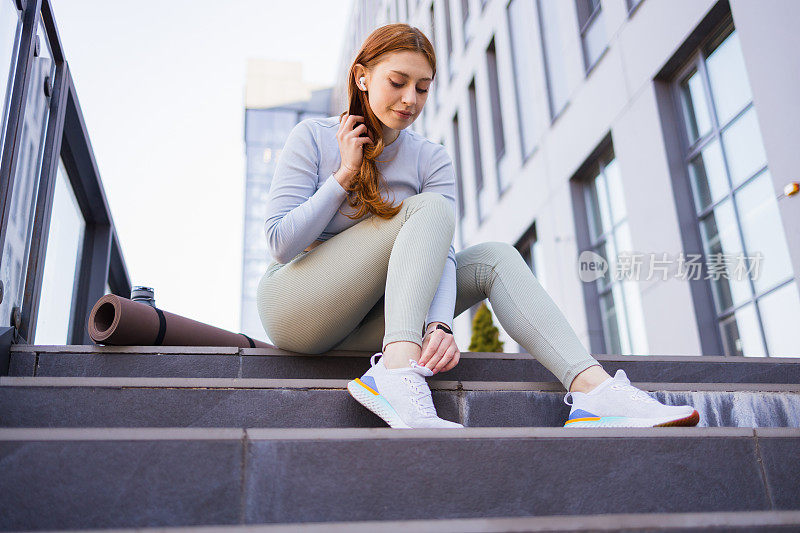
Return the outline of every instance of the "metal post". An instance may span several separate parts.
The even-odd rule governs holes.
[[[36,16],[40,7],[40,0],[32,0],[27,3],[23,18],[23,28],[19,50],[19,55],[14,76],[14,83],[11,94],[11,100],[5,138],[5,147],[0,164],[0,261],[2,261],[2,251],[4,246],[13,188],[13,183],[22,135],[23,121],[29,87],[29,81],[35,43],[36,23]]]
[[[87,332],[87,322],[89,313],[93,305],[104,293],[107,280],[111,251],[112,233],[110,225],[94,224],[87,227],[85,231],[79,268],[79,276],[77,284],[77,294],[73,300],[70,321],[68,338],[70,344],[94,344]]]
[[[22,313],[19,334],[30,341],[34,339],[43,275],[54,193],[61,148],[66,105],[68,68],[66,63],[57,64],[52,97],[50,103],[50,117],[48,121],[37,196],[22,306]]]

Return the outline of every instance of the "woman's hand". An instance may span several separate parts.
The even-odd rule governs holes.
[[[435,328],[441,322],[432,322],[428,327],[422,342],[422,351],[418,364],[426,367],[432,370],[435,374],[442,371],[447,371],[453,368],[458,362],[460,358],[460,353],[454,339],[453,335],[447,333],[443,330]]]
[[[362,116],[345,114],[340,121],[337,137],[341,158],[341,166],[337,174],[341,174],[341,179],[337,176],[342,186],[346,188],[355,176],[357,175],[362,163],[363,157],[363,144],[373,142],[367,133],[367,128],[365,124],[355,125],[364,120]]]

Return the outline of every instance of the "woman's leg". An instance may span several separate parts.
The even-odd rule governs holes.
[[[592,384],[589,389],[609,377],[583,345],[559,308],[538,281],[523,258],[514,247],[506,243],[493,241],[476,244],[457,253],[457,297],[455,307],[455,316],[488,297],[500,323],[513,339],[523,347],[557,377],[569,391],[577,375],[583,373],[594,374],[598,381]]]
[[[444,197],[437,193],[425,192],[406,198],[399,213],[390,219],[370,217],[332,237],[309,252],[303,252],[287,264],[269,268],[262,278],[257,291],[257,304],[262,323],[272,342],[282,349],[304,353],[322,353],[335,347],[359,325],[384,295],[388,318],[381,347],[391,342],[405,341],[421,345],[425,317],[438,285],[454,230],[453,211]]]
[[[457,253],[457,296],[454,315],[458,316],[473,305],[488,298],[501,324],[511,337],[534,356],[570,390],[570,385],[577,385],[579,390],[590,390],[609,377],[596,360],[587,352],[561,311],[538,281],[516,249],[508,244],[500,242],[484,242],[467,248]],[[383,306],[375,306],[360,325],[335,349],[377,350],[383,335]]]

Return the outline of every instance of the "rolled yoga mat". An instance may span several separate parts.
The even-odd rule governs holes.
[[[255,340],[241,333],[235,333],[161,310],[148,305],[111,294],[107,294],[100,298],[90,312],[88,322],[88,333],[94,342],[107,345],[172,346],[224,346],[274,348],[271,344]]]

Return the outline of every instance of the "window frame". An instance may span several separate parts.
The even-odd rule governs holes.
[[[749,256],[736,197],[738,193],[769,170],[768,161],[735,186],[732,181],[729,159],[722,135],[745,114],[755,107],[753,98],[723,124],[719,122],[716,102],[712,93],[706,62],[709,56],[728,38],[737,30],[732,17],[729,12],[694,48],[690,55],[675,72],[668,82],[669,97],[674,113],[680,151],[679,158],[682,166],[679,178],[685,182],[683,188],[688,191],[688,198],[683,199],[690,205],[686,208],[688,218],[691,213],[692,233],[699,245],[696,249],[686,252],[701,254],[703,267],[701,271],[705,277],[707,256],[705,249],[707,243],[700,228],[708,216],[712,215],[715,209],[728,201],[736,219],[737,236],[742,246],[745,257]],[[740,357],[727,351],[727,343],[721,331],[723,323],[735,316],[736,312],[752,305],[756,318],[764,357],[773,357],[770,353],[759,303],[764,298],[794,282],[794,276],[790,276],[759,294],[752,277],[747,276],[751,291],[746,299],[720,310],[715,299],[712,280],[703,278],[699,280],[703,285],[703,296],[709,301],[701,306],[707,316],[698,318],[698,322],[713,324],[713,333],[705,332],[722,356]],[[689,170],[690,163],[702,154],[703,150],[714,142],[718,143],[722,155],[724,172],[728,187],[724,195],[698,210],[696,192]],[[682,93],[682,85],[695,73],[699,74],[711,124],[708,132],[692,141],[689,135],[687,110]]]

